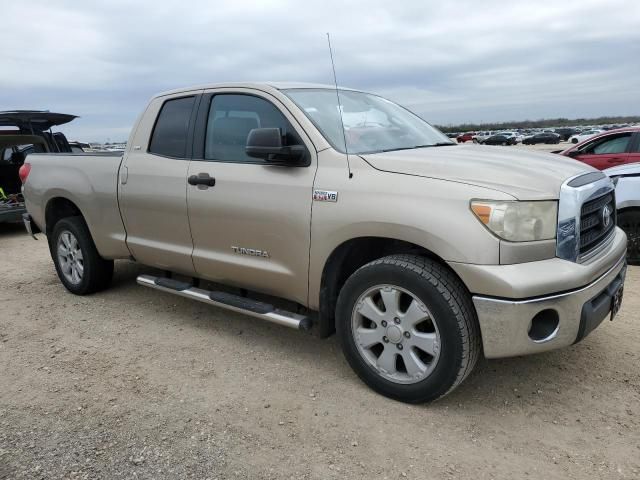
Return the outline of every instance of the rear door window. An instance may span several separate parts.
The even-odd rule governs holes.
[[[625,153],[631,139],[631,132],[612,135],[597,139],[585,147],[582,151],[582,153],[599,155],[604,154],[616,154]]]
[[[167,100],[163,105],[159,113],[152,135],[148,152],[164,156],[178,158],[186,158],[187,146],[187,139],[190,120],[195,100],[194,96],[185,97]]]
[[[633,153],[640,153],[640,132],[636,132],[634,135],[633,146],[632,144],[631,151]]]

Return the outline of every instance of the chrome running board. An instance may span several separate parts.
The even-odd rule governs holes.
[[[226,292],[205,290],[194,286],[186,282],[179,281],[164,277],[158,277],[150,275],[139,275],[137,279],[137,284],[176,295],[192,299],[218,307],[255,317],[274,323],[299,330],[309,330],[311,326],[311,319],[307,316],[277,309],[273,305],[232,294]]]

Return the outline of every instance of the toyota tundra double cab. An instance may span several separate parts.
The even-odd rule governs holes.
[[[480,355],[493,358],[531,354],[573,345],[620,309],[626,269],[626,237],[616,225],[614,185],[606,175],[572,159],[550,154],[465,144],[458,145],[416,115],[382,97],[355,90],[296,84],[218,84],[170,91],[153,97],[133,128],[124,154],[30,154],[21,173],[28,212],[24,219],[28,231],[45,233],[60,282],[73,294],[86,295],[109,287],[116,259],[132,259],[149,268],[136,281],[141,285],[326,337],[337,331],[346,360],[365,383],[384,395],[407,402],[426,402],[447,394],[469,375]]]

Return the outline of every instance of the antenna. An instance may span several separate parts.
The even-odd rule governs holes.
[[[345,148],[345,152],[347,157],[347,167],[348,165],[349,178],[354,177],[350,169],[349,155],[343,118],[343,114],[340,100],[337,80],[332,50],[330,38],[330,34],[327,33],[328,46],[329,50],[333,73],[334,81],[339,113]]]

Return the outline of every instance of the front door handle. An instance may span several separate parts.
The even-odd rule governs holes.
[[[201,185],[207,187],[211,187],[215,186],[215,178],[211,177],[208,173],[199,173],[196,175],[192,175],[188,177],[188,184],[195,186],[199,186]]]
[[[619,163],[624,162],[624,158],[616,157],[615,157],[608,159],[608,162],[611,163]]]

